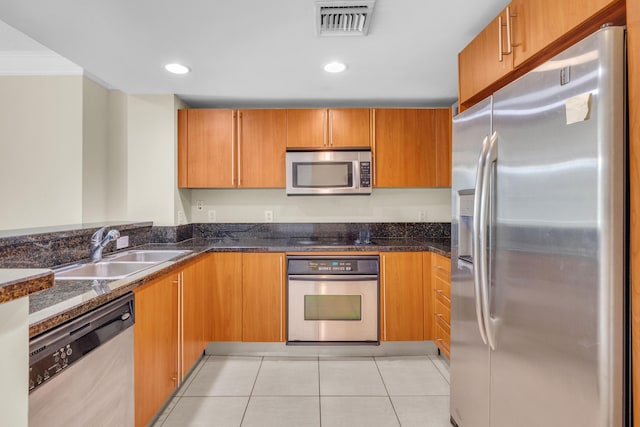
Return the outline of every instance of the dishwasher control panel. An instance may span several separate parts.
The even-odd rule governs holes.
[[[33,391],[67,368],[87,354],[134,324],[134,294],[127,294],[54,329],[31,339],[30,343],[29,364],[29,392]]]
[[[52,353],[48,352],[48,354],[29,368],[29,391],[42,384],[67,367],[81,357],[76,341],[56,350]]]

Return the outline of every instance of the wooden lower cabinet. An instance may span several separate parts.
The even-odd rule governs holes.
[[[249,342],[280,342],[284,340],[284,323],[283,306],[285,281],[284,280],[284,253],[242,253],[242,340]]]
[[[235,252],[223,253],[207,254],[209,277],[205,292],[205,337],[207,342],[214,341],[277,342],[283,341],[284,333],[283,329],[284,307],[283,303],[284,289],[284,253],[247,253]]]
[[[207,257],[210,273],[205,296],[207,314],[205,324],[205,335],[207,341],[242,341],[242,252],[221,252],[208,254]]]
[[[185,375],[201,356],[205,346],[203,319],[206,263],[200,260],[135,289],[134,358],[135,416],[135,426],[146,426],[166,400],[179,385]]]
[[[194,365],[200,358],[206,345],[204,334],[204,307],[205,286],[206,260],[202,259],[186,267],[181,273],[180,281],[181,289],[181,303],[180,312],[182,321],[180,327],[180,335],[182,343],[180,359],[181,361],[181,379],[185,376]]]
[[[381,339],[385,341],[399,341],[424,340],[424,307],[423,284],[423,252],[392,252],[380,254],[381,264],[381,304],[382,324]]]
[[[178,272],[153,281],[135,290],[134,359],[135,413],[135,426],[146,426],[158,410],[178,385]]]
[[[432,304],[434,317],[433,328],[434,341],[442,353],[448,358],[450,357],[450,303],[451,293],[450,289],[451,285],[450,272],[451,266],[449,258],[432,252],[431,257],[431,286],[433,290],[433,295]]]

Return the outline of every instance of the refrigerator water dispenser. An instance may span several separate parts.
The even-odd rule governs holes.
[[[459,221],[458,246],[458,258],[468,262],[472,262],[472,244],[473,222],[474,195],[476,191],[473,189],[464,189],[458,191],[458,202],[459,210],[458,217]]]

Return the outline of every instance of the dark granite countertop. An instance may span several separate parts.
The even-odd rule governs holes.
[[[54,276],[52,270],[48,269],[0,269],[0,303],[8,302],[54,286]]]
[[[287,252],[291,253],[308,252],[380,252],[403,251],[431,251],[446,256],[450,256],[450,239],[421,240],[406,238],[373,238],[370,244],[358,244],[330,239],[309,239],[237,238],[226,237],[219,239],[190,239],[176,244],[149,244],[129,249],[187,249],[191,252],[172,261],[165,262],[118,280],[58,280],[52,288],[35,293],[30,296],[29,335],[32,337],[93,309],[173,270],[182,267],[202,254],[209,252]]]

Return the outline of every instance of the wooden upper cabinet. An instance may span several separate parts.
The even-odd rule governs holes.
[[[424,340],[424,321],[423,270],[422,264],[423,254],[419,252],[394,252],[381,254],[382,272],[383,321],[382,326],[382,340],[390,341]]]
[[[624,24],[625,0],[513,0],[467,47],[459,53],[459,98],[461,109],[473,105],[504,85],[580,40],[606,23]],[[504,55],[502,61],[498,60],[502,49]]]
[[[296,148],[365,147],[371,146],[371,114],[369,109],[288,109],[287,114],[287,147]]]
[[[435,114],[434,109],[375,109],[374,182],[374,187],[432,187],[436,185],[436,157],[437,153],[435,137]]]
[[[452,171],[452,111],[450,107],[446,109],[438,109],[434,110],[435,118],[436,159],[436,181],[435,185],[438,187],[451,187]]]
[[[602,14],[608,16],[611,9],[615,13],[615,8],[623,8],[625,3],[623,0],[565,0],[561,1],[549,0],[512,0],[511,5],[511,12],[514,16],[513,23],[514,67],[519,66],[541,51],[566,35],[570,35],[575,30],[586,24],[586,32],[595,31],[603,21],[598,15]],[[591,19],[595,23],[590,26]]]
[[[327,132],[327,109],[286,109],[287,119],[287,133],[286,146],[295,148],[322,147],[326,146],[328,137]]]
[[[178,182],[180,187],[197,188],[231,188],[236,186],[235,177],[235,144],[234,140],[235,126],[234,111],[227,109],[190,109],[178,114],[178,158]],[[186,120],[186,132],[184,132],[184,124]]]
[[[287,110],[269,109],[261,110],[238,110],[238,151],[239,165],[238,187],[253,188],[284,188],[286,184],[285,177],[285,164],[287,121]]]
[[[369,147],[371,144],[371,113],[369,109],[328,109],[329,120],[328,143],[330,147]]]
[[[179,188],[188,188],[188,134],[187,130],[188,124],[188,110],[182,109],[177,111],[178,150],[178,168],[177,166],[178,171],[177,184]]]
[[[242,314],[242,340],[250,342],[278,342],[283,341],[284,335],[283,326],[284,264],[284,253],[242,253],[242,297],[243,301]]]
[[[506,26],[507,10],[505,9],[458,54],[459,101],[463,105],[471,98],[493,83],[513,70],[513,62],[512,55],[507,53],[507,41]],[[499,38],[502,38],[502,56],[501,54]],[[511,24],[515,23],[512,18]]]

